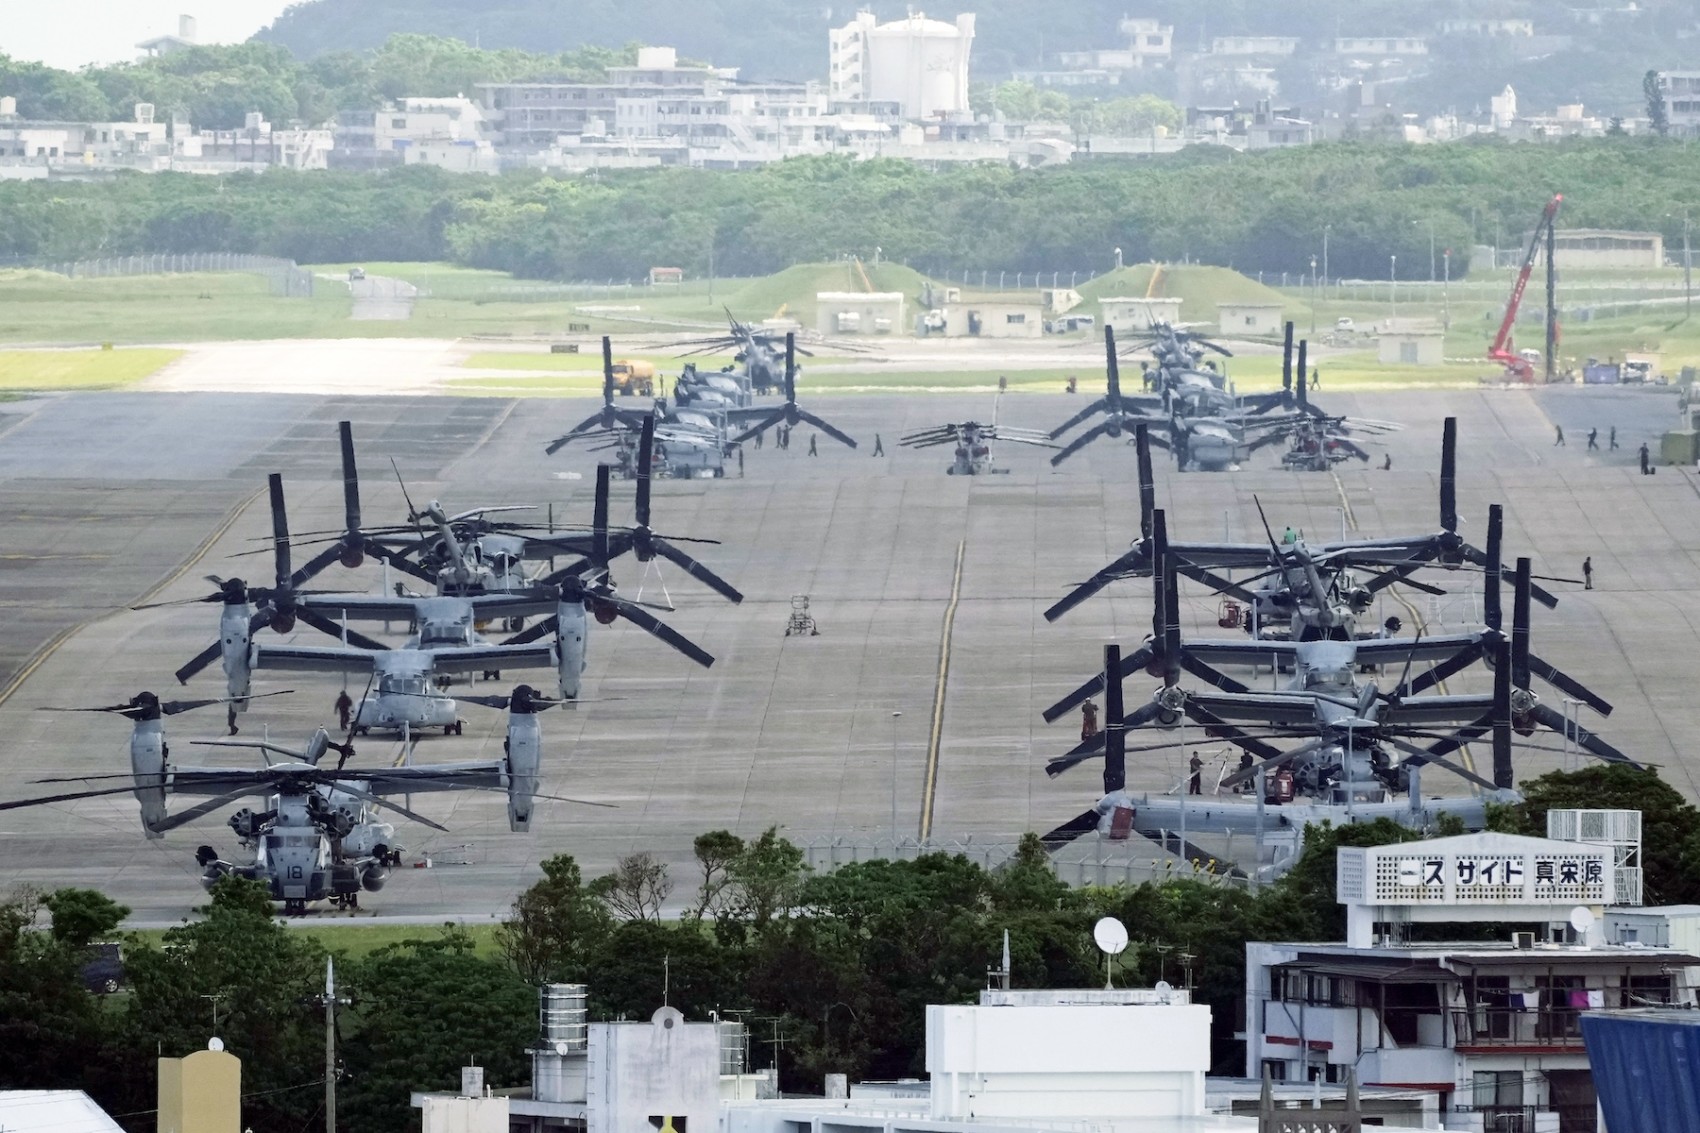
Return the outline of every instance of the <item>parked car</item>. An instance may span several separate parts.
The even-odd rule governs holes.
[[[101,942],[90,945],[90,958],[80,969],[81,980],[86,990],[98,994],[110,994],[119,991],[123,985],[125,975],[120,944],[111,942]]]

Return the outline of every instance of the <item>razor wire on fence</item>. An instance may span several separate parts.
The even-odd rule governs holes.
[[[1178,841],[1171,853],[1142,838],[1119,840],[1090,835],[1047,854],[1045,860],[1058,880],[1073,887],[1129,885],[1185,879],[1234,886],[1247,886],[1248,879],[1228,862],[1210,859],[1188,861],[1181,856]],[[888,832],[866,831],[848,835],[821,835],[797,839],[809,867],[817,873],[831,872],[846,865],[875,860],[912,860],[927,854],[959,855],[989,871],[1001,869],[1015,857],[1021,842],[1016,836],[972,836],[921,839],[890,836]]]
[[[165,274],[234,272],[258,274],[267,279],[273,294],[290,298],[307,298],[313,295],[314,275],[291,260],[272,257],[233,253],[182,253],[178,254],[156,254],[56,262],[35,262],[22,265],[76,279],[86,279]]]

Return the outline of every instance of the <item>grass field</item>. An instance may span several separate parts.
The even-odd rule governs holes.
[[[183,351],[157,348],[129,348],[109,350],[22,350],[0,351],[0,391],[113,388],[128,385],[148,377],[181,356]]]
[[[345,288],[320,287],[313,298],[286,299],[273,296],[264,277],[242,273],[203,273],[73,280],[41,271],[0,271],[0,342],[48,344],[114,343],[118,344],[326,336],[347,332],[350,301]]]

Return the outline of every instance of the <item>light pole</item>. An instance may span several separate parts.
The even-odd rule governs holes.
[[[854,1011],[847,1003],[837,1002],[827,1006],[823,1011],[823,1020],[822,1043],[823,1048],[829,1047],[828,1037],[829,1033],[828,1029],[831,1011],[836,1008],[843,1008],[851,1014],[853,1021],[859,1023],[859,1018]]]
[[[1311,328],[1311,334],[1315,336],[1317,329],[1317,306],[1320,300],[1320,291],[1317,276],[1318,259],[1313,254],[1310,258],[1310,264],[1312,279],[1313,296]]]
[[[891,761],[892,768],[891,789],[891,827],[893,839],[893,857],[896,858],[898,839],[898,724],[902,716],[902,711],[893,711],[891,715],[892,727],[892,738]]]
[[[1437,278],[1436,269],[1437,265],[1436,256],[1436,235],[1433,221],[1420,222],[1427,223],[1429,238],[1430,282],[1435,282]]]
[[[1331,278],[1329,270],[1329,239],[1331,231],[1331,224],[1325,224],[1323,233],[1322,252],[1322,275],[1323,279]]]
[[[1685,209],[1683,235],[1684,280],[1685,300],[1685,318],[1691,314],[1692,304],[1691,269],[1692,265],[1690,234],[1691,230],[1690,216]]]
[[[1450,249],[1446,248],[1443,253],[1444,274],[1443,279],[1443,330],[1449,330],[1450,326],[1449,301],[1450,258]]]
[[[1396,277],[1396,268],[1397,254],[1390,254],[1390,296],[1391,312],[1389,325],[1391,329],[1397,318]]]

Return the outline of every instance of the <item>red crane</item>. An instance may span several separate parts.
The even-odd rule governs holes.
[[[1505,367],[1507,377],[1525,383],[1534,383],[1534,373],[1530,362],[1514,351],[1513,328],[1537,255],[1544,241],[1547,253],[1548,300],[1547,307],[1547,364],[1550,371],[1557,340],[1556,313],[1553,302],[1554,267],[1553,263],[1554,223],[1563,199],[1561,194],[1554,196],[1545,208],[1533,235],[1521,268],[1511,293],[1504,317],[1488,353],[1489,358],[1499,362]]]

